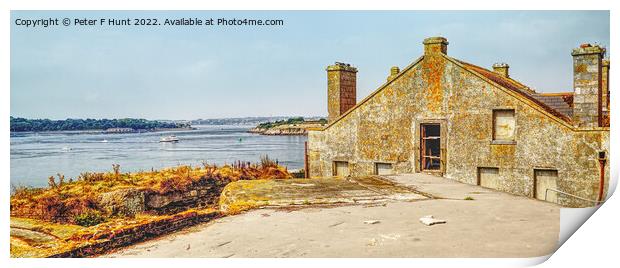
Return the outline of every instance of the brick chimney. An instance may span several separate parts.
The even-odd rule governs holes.
[[[332,122],[350,109],[356,105],[356,78],[357,68],[345,63],[336,62],[334,65],[331,65],[326,68],[328,81],[328,123]]]
[[[609,67],[610,63],[609,59],[603,59],[602,62],[602,99],[601,97],[602,103],[602,110],[605,111],[609,111],[609,99],[610,95],[609,86]]]
[[[442,37],[430,37],[423,40],[424,47],[424,53],[425,55],[438,53],[447,54],[447,47],[449,43],[448,42],[446,38]]]
[[[598,45],[583,44],[572,50],[574,78],[573,121],[576,127],[597,127],[601,125],[601,117],[603,104],[602,99],[603,82],[602,75],[602,62],[606,49]]]
[[[503,76],[504,77],[508,78],[509,76],[509,65],[505,63],[496,63],[492,66],[494,72]]]

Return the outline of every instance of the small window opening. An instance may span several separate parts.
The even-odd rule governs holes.
[[[387,163],[376,163],[375,166],[375,174],[378,175],[388,175],[393,174],[392,165],[393,164]]]
[[[336,161],[334,162],[334,166],[333,175],[336,176],[341,177],[345,177],[349,176],[349,163],[345,161]]]
[[[493,110],[493,140],[496,141],[507,142],[511,142],[515,140],[515,130],[516,126],[515,117],[515,110]]]

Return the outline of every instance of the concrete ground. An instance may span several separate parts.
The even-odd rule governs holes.
[[[429,198],[411,188],[378,176],[366,176],[351,178],[290,179],[282,180],[242,180],[231,183],[226,186],[220,196],[219,205],[221,212],[236,212],[261,207],[278,207],[302,205],[307,206],[325,205],[364,204],[378,203],[388,201],[411,201]]]
[[[310,207],[291,209],[258,209],[243,214],[225,217],[175,233],[118,250],[102,257],[530,257],[550,254],[556,249],[559,232],[559,206],[525,197],[516,196],[425,174],[405,174],[388,177],[389,179],[435,197],[435,199],[417,199],[413,201],[386,200],[370,204],[329,207]],[[439,219],[444,219],[448,223],[429,226],[423,225],[418,219],[430,214]],[[373,224],[364,221],[379,221]]]

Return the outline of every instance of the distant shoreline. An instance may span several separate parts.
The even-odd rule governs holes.
[[[116,132],[108,131],[104,129],[99,129],[77,130],[63,130],[41,131],[10,131],[11,134],[15,133],[26,134],[33,133],[55,134],[64,133],[87,134],[119,134],[138,133],[153,132],[176,131],[181,131],[196,130],[196,127],[185,127],[181,128],[166,128],[144,129],[136,129],[131,131],[123,132]]]
[[[294,136],[303,136],[307,135],[307,130],[304,128],[296,128],[274,129],[251,128],[248,132],[253,134],[266,135],[273,135]]]
[[[74,119],[70,118],[63,120],[37,119],[31,119],[10,116],[10,132],[26,132],[30,131],[34,132],[55,131],[84,131],[88,132],[97,131],[101,131],[105,133],[126,133],[148,131],[159,129],[179,129],[192,127],[190,123],[183,121],[171,121],[149,120],[138,118],[104,119]]]
[[[318,129],[324,127],[325,125],[320,123],[314,122],[301,122],[303,123],[288,124],[284,124],[271,127],[262,127],[258,126],[250,129],[247,131],[250,133],[262,135],[271,135],[294,136],[307,136],[309,130],[314,129]]]

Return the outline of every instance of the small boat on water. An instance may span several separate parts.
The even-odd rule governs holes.
[[[159,142],[177,142],[180,140],[174,135],[170,135],[172,136],[162,137]]]

